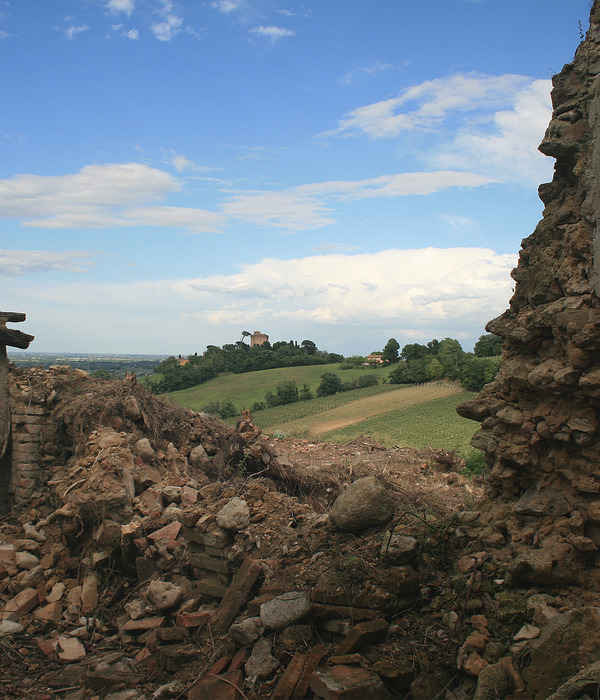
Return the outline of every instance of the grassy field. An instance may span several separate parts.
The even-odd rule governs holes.
[[[436,382],[418,386],[403,386],[383,384],[259,411],[253,414],[254,422],[268,435],[295,437],[303,437],[326,442],[345,443],[362,434],[369,433],[372,439],[387,446],[397,445],[418,448],[436,448],[455,449],[466,456],[473,452],[469,442],[479,425],[456,414],[456,406],[475,395],[452,383]],[[202,385],[167,395],[173,402],[198,411],[211,401],[231,400],[239,410],[250,407],[254,402],[263,400],[265,394],[283,380],[294,380],[300,387],[306,383],[314,393],[324,372],[333,370],[344,380],[354,379],[370,371],[380,378],[387,375],[391,369],[339,370],[339,365],[314,366],[276,369],[237,375],[223,375]]]
[[[473,449],[469,444],[472,437],[479,427],[478,423],[462,418],[456,412],[456,406],[474,396],[471,392],[460,392],[443,397],[402,407],[390,412],[370,417],[343,428],[330,431],[320,436],[321,440],[339,443],[345,443],[362,434],[369,433],[375,441],[390,446],[391,444],[422,449],[430,447],[434,448],[455,449],[467,456]]]
[[[251,408],[254,402],[263,401],[266,393],[275,390],[276,385],[285,380],[295,381],[300,388],[306,383],[315,395],[324,372],[335,372],[345,381],[357,378],[366,374],[372,374],[378,378],[387,377],[394,365],[378,369],[359,369],[339,370],[339,364],[329,364],[299,367],[280,368],[240,374],[224,374],[196,387],[166,394],[173,402],[196,411],[200,410],[210,402],[231,400],[237,409]]]

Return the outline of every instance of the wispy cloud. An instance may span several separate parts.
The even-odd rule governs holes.
[[[472,112],[482,108],[489,112],[494,108],[512,104],[518,92],[533,81],[527,77],[515,75],[491,76],[475,73],[453,75],[429,81],[406,89],[397,97],[381,101],[357,108],[341,119],[337,128],[322,135],[327,136],[344,136],[352,134],[365,134],[373,138],[393,138],[405,132],[417,129],[426,130],[437,128],[449,117],[458,113]]]
[[[357,200],[380,197],[397,197],[413,195],[427,195],[450,188],[471,188],[495,183],[494,178],[474,173],[450,171],[393,174],[359,181],[332,181],[302,185],[282,191],[253,191],[233,194],[222,208],[223,213],[227,216],[251,223],[295,231],[315,229],[335,223],[333,202]]]
[[[270,38],[274,42],[276,42],[283,38],[294,36],[295,32],[289,29],[275,26],[266,26],[260,25],[249,29],[251,33],[263,36]]]
[[[65,30],[65,35],[68,40],[72,40],[75,36],[90,29],[88,25],[77,25],[79,26],[72,25]]]
[[[473,232],[477,227],[476,221],[469,217],[465,216],[449,214],[442,214],[437,217],[448,224],[452,229],[456,231]]]
[[[37,273],[58,270],[77,272],[82,272],[88,269],[92,262],[90,253],[82,251],[38,251],[16,250],[0,250],[0,277],[14,277],[30,273]]]
[[[358,75],[363,75],[374,76],[383,72],[385,72],[394,68],[392,64],[380,62],[381,61],[373,61],[371,64],[351,69],[337,80],[339,83],[345,85],[350,85]]]

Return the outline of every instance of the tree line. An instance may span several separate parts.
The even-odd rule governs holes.
[[[466,390],[479,391],[496,376],[498,370],[501,350],[501,338],[490,334],[480,337],[472,353],[464,352],[458,340],[447,338],[441,341],[435,339],[424,345],[416,343],[405,345],[402,349],[394,338],[390,339],[381,354],[386,366],[393,364],[398,365],[385,377],[378,378],[372,371],[351,380],[344,380],[336,372],[325,371],[316,392],[317,398],[387,382],[391,384],[418,384],[445,378],[460,381]],[[255,402],[251,408],[253,412],[315,398],[312,391],[305,383],[301,388],[292,380],[286,380],[279,383],[265,394],[263,401]],[[203,411],[227,418],[238,415],[239,411],[229,399],[221,402],[213,401],[203,407]],[[357,355],[342,359],[340,370],[367,367],[366,357]]]
[[[181,358],[170,357],[159,364],[154,371],[161,378],[152,384],[152,391],[157,394],[180,390],[201,384],[223,372],[231,372],[236,374],[285,367],[339,363],[345,358],[341,355],[320,350],[312,340],[303,340],[300,344],[296,341],[279,341],[272,344],[268,342],[252,347],[243,341],[250,334],[244,330],[241,341],[221,346],[209,345],[204,353],[200,355],[196,353],[187,357],[184,363]]]

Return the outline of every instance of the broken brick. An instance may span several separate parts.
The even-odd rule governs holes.
[[[290,700],[305,667],[309,655],[296,653],[288,664],[276,687],[268,700]]]
[[[303,700],[307,697],[310,685],[311,677],[318,667],[325,654],[324,648],[322,644],[317,644],[310,652],[300,679],[297,684],[292,696],[292,700]]]
[[[196,684],[193,688],[189,690],[187,696],[188,700],[205,700],[208,698],[218,698],[218,700],[237,700],[242,697],[240,690],[243,684],[244,676],[242,670],[224,673],[220,675],[209,673]]]
[[[311,688],[316,695],[325,700],[382,700],[389,696],[380,678],[375,674],[361,667],[341,665],[337,665],[322,671],[315,671],[311,677]]]
[[[176,616],[175,621],[177,626],[189,628],[194,627],[201,628],[211,619],[212,613],[208,611],[199,611],[197,612],[181,613]]]
[[[11,599],[6,604],[0,612],[0,620],[14,620],[18,619],[30,611],[38,605],[39,601],[38,591],[34,588],[29,587],[24,589]]]
[[[383,640],[387,633],[389,626],[386,620],[382,619],[378,619],[361,623],[352,628],[347,634],[336,650],[335,655],[340,656],[347,655],[357,651],[363,647]]]
[[[142,632],[150,629],[154,629],[162,626],[165,620],[164,616],[160,617],[148,617],[136,620],[130,620],[121,626],[121,630],[125,632]]]
[[[240,609],[247,599],[251,589],[258,579],[262,570],[260,564],[250,558],[246,558],[234,577],[215,615],[215,622],[213,626],[213,632],[218,635],[226,632],[237,615]]]

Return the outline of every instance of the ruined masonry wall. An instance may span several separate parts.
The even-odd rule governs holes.
[[[589,31],[574,58],[553,80],[553,115],[539,150],[556,159],[553,182],[541,185],[538,192],[545,206],[542,219],[533,234],[523,241],[518,267],[511,273],[517,284],[508,310],[486,326],[488,331],[503,337],[503,361],[497,377],[479,396],[458,408],[461,415],[482,422],[472,444],[483,450],[491,470],[488,485],[488,503],[496,504],[496,541],[521,539],[523,543],[544,547],[545,538],[575,550],[588,562],[595,560],[600,567],[600,91],[600,0],[596,0],[591,10]]]
[[[11,391],[11,454],[9,489],[9,493],[16,503],[21,503],[30,498],[37,484],[41,481],[43,474],[41,461],[42,451],[41,447],[47,409],[42,405],[37,404],[32,401],[30,396],[23,396],[21,392]]]

